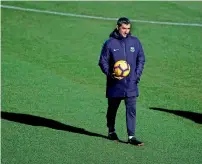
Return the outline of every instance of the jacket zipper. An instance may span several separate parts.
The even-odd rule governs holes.
[[[124,41],[123,40],[124,53],[125,61],[127,61],[126,48]],[[125,85],[127,82],[125,77],[124,80]],[[126,91],[124,91],[124,96],[126,96]]]

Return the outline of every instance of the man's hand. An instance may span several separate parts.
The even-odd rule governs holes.
[[[125,77],[119,77],[114,74],[116,73],[112,73],[112,78],[120,80],[121,80]]]

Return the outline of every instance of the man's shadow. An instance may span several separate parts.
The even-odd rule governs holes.
[[[100,137],[106,139],[108,139],[108,137],[101,134],[96,133],[85,130],[85,129],[72,126],[64,124],[60,122],[54,120],[41,117],[37,116],[29,115],[30,114],[13,113],[9,112],[1,111],[1,118],[7,120],[16,122],[33,126],[39,126],[51,128],[57,130],[59,130],[71,132],[85,135],[90,136],[96,137]],[[123,143],[127,143],[127,142],[120,140],[119,142]]]
[[[202,124],[202,113],[191,112],[189,111],[173,110],[170,110],[162,108],[150,107],[150,109],[155,110],[161,111],[177,115],[178,116],[185,117],[183,118],[189,119],[195,122],[195,123]]]

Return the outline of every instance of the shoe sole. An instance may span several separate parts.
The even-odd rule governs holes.
[[[139,144],[135,145],[136,144],[132,144],[129,142],[124,141],[117,139],[118,140],[113,140],[108,138],[108,139],[117,143],[118,142],[122,143],[129,144],[136,146],[144,146],[144,143]]]

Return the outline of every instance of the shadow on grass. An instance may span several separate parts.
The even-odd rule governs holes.
[[[59,130],[71,132],[86,135],[96,137],[102,137],[100,138],[108,139],[107,136],[105,136],[101,134],[96,133],[85,130],[85,129],[72,126],[64,124],[60,122],[54,120],[41,117],[37,116],[30,115],[28,114],[14,113],[1,111],[1,118],[7,120],[16,122],[29,125],[35,126],[39,126],[51,128],[57,130]],[[121,143],[126,143],[128,142],[122,141],[120,140]]]
[[[202,113],[197,113],[188,111],[174,110],[170,110],[162,108],[150,107],[150,109],[155,110],[161,111],[177,115],[178,116],[185,117],[183,118],[189,119],[195,122],[195,123],[202,124]]]

